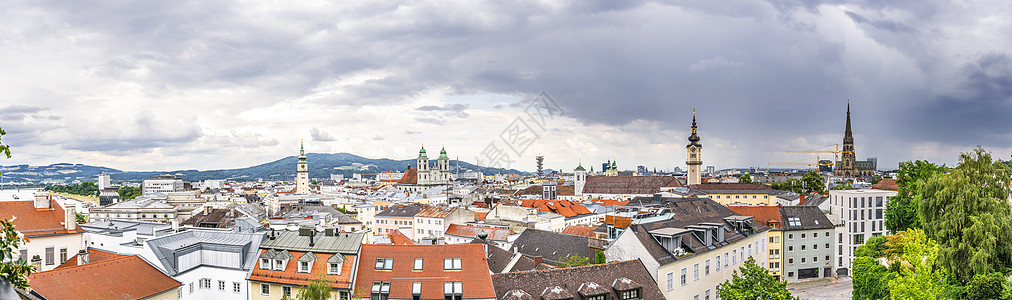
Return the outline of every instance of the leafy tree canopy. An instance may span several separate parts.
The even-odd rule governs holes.
[[[740,184],[741,183],[753,183],[753,181],[749,173],[745,173],[738,178]]]
[[[329,284],[325,275],[321,274],[309,282],[307,286],[299,290],[294,299],[299,300],[321,300],[332,299],[332,288]]]
[[[921,159],[916,161],[900,162],[896,182],[898,187],[898,191],[897,195],[889,199],[886,206],[885,213],[885,225],[887,229],[893,232],[914,228],[921,228],[921,221],[917,211],[921,196],[917,193],[927,180],[934,176],[944,173],[947,168],[943,165],[937,165]]]
[[[773,276],[764,268],[757,265],[754,259],[750,256],[739,269],[735,271],[732,278],[719,285],[717,289],[723,299],[768,299],[791,300],[800,299],[793,296],[786,288],[786,282],[778,280]]]
[[[577,255],[565,256],[567,257],[560,258],[560,264],[564,267],[581,266],[589,265],[593,262],[589,258]]]
[[[814,170],[810,170],[803,175],[801,180],[804,188],[804,193],[825,193],[826,191],[825,179],[823,177],[818,171]]]
[[[988,274],[1012,266],[1012,209],[1008,201],[1011,170],[1006,164],[992,159],[991,154],[978,147],[969,153],[962,153],[957,167],[947,174],[931,177],[918,192],[921,198],[918,208],[918,214],[921,218],[923,228],[927,235],[939,243],[938,261],[962,282],[967,283],[977,274]]]
[[[20,245],[27,242],[23,235],[16,231],[13,222],[15,218],[10,220],[0,220],[0,278],[6,279],[15,287],[22,289],[27,289],[29,285],[27,278],[30,274],[36,271],[35,265],[30,263],[23,258],[19,257],[15,260]]]

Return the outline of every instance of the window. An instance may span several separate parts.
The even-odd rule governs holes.
[[[265,258],[261,260],[261,269],[271,270],[270,262],[270,259]]]
[[[371,296],[370,300],[385,300],[389,299],[390,282],[384,282],[378,281],[373,284]]]
[[[794,238],[794,234],[788,234],[788,238],[789,240],[793,240]]]
[[[813,257],[812,261],[813,263],[818,262],[818,258],[817,257]]]
[[[393,259],[385,258],[378,258],[376,262],[376,266],[375,269],[378,270],[392,270],[392,267]]]
[[[788,258],[788,264],[792,264],[790,265],[794,264],[794,258]]]
[[[739,253],[740,257],[739,258],[743,263],[745,260],[745,250],[744,246],[742,246]]]
[[[816,232],[814,233],[813,234],[813,238],[818,238],[818,233]]]
[[[788,277],[789,277],[793,278],[794,276],[794,272],[788,272]]]
[[[687,283],[687,268],[682,268],[681,271],[680,278],[680,282],[681,286],[685,286]]]
[[[715,270],[719,272],[721,267],[721,259],[720,255],[717,255],[715,258]]]
[[[706,261],[705,259],[704,270],[704,276],[708,277],[710,274],[710,261],[708,258]]]
[[[422,283],[420,282],[413,282],[412,285],[412,299],[415,300],[420,300],[421,291]]]
[[[237,282],[233,282],[233,292],[236,293],[240,293],[241,291],[241,283]]]
[[[800,218],[796,217],[789,217],[788,220],[788,225],[791,226],[802,226]],[[803,236],[802,238],[804,238]]]
[[[709,289],[704,292],[704,299],[706,300],[710,300],[711,298],[710,299],[711,289],[710,291]]]
[[[737,250],[732,250],[731,256],[732,262],[731,260],[732,264],[737,264],[737,259],[736,261],[737,255]]]
[[[282,288],[283,296],[284,297],[290,298],[291,296],[291,287],[287,286],[283,286]]]
[[[728,253],[725,252],[724,255],[724,266],[725,268],[728,267],[729,260],[728,259]]]
[[[619,295],[619,299],[621,300],[632,299],[636,299],[640,298],[640,289],[638,288],[636,289],[621,291]]]
[[[55,251],[54,247],[49,247],[45,248],[45,264],[47,265],[51,265],[55,264]]]
[[[462,300],[462,282],[444,282],[444,300]]]
[[[806,263],[806,258],[804,257],[801,258],[801,263],[804,264],[802,263]]]
[[[831,237],[830,233],[828,232],[830,231],[827,231],[823,234],[827,237]]]
[[[794,246],[788,246],[788,252],[794,252]]]
[[[828,255],[826,255],[825,258],[826,261],[830,261],[830,256]]]
[[[60,263],[66,262],[68,259],[68,252],[67,248],[61,248],[60,251]]]
[[[200,280],[200,288],[203,289],[210,289],[211,287],[211,280],[207,278],[204,278]]]
[[[694,271],[693,269],[693,273],[694,281],[698,281],[700,277],[699,276],[699,263],[697,263],[693,265]]]
[[[830,249],[830,245],[829,243],[825,243],[825,247],[826,249]]]
[[[607,294],[598,294],[600,295],[595,295],[583,297],[583,300],[607,300]]]
[[[261,295],[265,296],[269,296],[270,294],[270,289],[268,284],[261,284]]]
[[[309,262],[301,262],[300,260],[299,265],[299,272],[308,273],[309,271]]]
[[[461,270],[461,259],[459,258],[446,258],[448,259],[444,259],[444,270]]]
[[[219,291],[225,291],[225,281],[219,280],[218,283]]]
[[[805,246],[804,244],[800,246],[800,250],[803,251],[807,250],[806,249],[806,244]]]
[[[283,260],[277,259],[275,259],[274,262],[274,266],[275,270],[282,271],[284,271],[285,267]]]
[[[22,249],[24,250],[20,250],[20,258],[26,262],[30,262],[30,258],[28,256],[28,250],[26,249]]]
[[[673,290],[674,286],[674,278],[673,280],[674,275],[673,272],[668,272],[666,275],[666,290],[669,291]]]
[[[422,270],[423,266],[423,259],[419,258],[418,258],[414,260],[414,270]]]
[[[189,293],[193,293],[194,291],[194,286],[193,282],[190,282],[189,285]]]
[[[752,256],[752,244],[749,244],[748,247],[748,256]],[[744,261],[744,258],[743,259]]]
[[[331,274],[340,275],[341,273],[341,269],[342,265],[338,263],[330,263],[329,266],[328,273]]]
[[[804,233],[803,232],[800,236],[801,239],[805,239],[806,238],[806,234]]]

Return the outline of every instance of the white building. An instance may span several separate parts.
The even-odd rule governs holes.
[[[835,263],[838,274],[849,275],[856,248],[864,243],[868,238],[878,235],[886,235],[888,231],[884,228],[884,212],[889,199],[897,195],[897,191],[871,190],[831,190],[829,198],[829,218],[836,226],[836,240]]]
[[[106,174],[102,174],[98,176],[97,181],[98,189],[101,190],[111,187],[111,180],[110,175]]]
[[[190,230],[149,240],[148,240],[142,256],[174,279],[183,284],[180,299],[250,299],[253,295],[246,277],[257,262],[258,247],[265,237],[265,233],[247,233],[206,230]]]
[[[172,176],[158,176],[150,178],[144,180],[142,188],[143,195],[150,195],[154,193],[167,193],[171,192],[182,191],[184,187],[182,179]]]
[[[21,201],[0,201],[0,219],[10,220],[14,218],[14,227],[30,241],[17,250],[20,257],[37,265],[39,271],[46,271],[51,270],[66,261],[83,248],[83,236],[84,230],[79,227],[75,221],[75,211],[73,207],[64,208],[47,193],[37,193],[33,200]]]

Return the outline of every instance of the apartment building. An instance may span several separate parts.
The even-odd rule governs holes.
[[[15,229],[23,234],[29,241],[17,249],[20,257],[37,265],[39,271],[46,271],[54,269],[84,248],[84,230],[76,224],[74,207],[63,208],[47,193],[35,193],[34,200],[26,201],[0,201],[0,219],[14,220]]]
[[[343,300],[350,299],[355,268],[363,242],[366,238],[367,233],[345,233],[335,232],[331,229],[320,233],[313,228],[301,228],[297,231],[272,231],[268,233],[265,241],[259,246],[258,263],[248,276],[253,300],[292,298],[312,280],[321,276],[325,277],[332,289],[331,296]]]
[[[888,233],[884,226],[884,212],[889,199],[897,195],[897,191],[870,189],[865,190],[830,190],[829,202],[830,212],[829,218],[836,226],[836,244],[835,263],[838,275],[850,275],[851,264],[857,247],[863,244],[868,238],[878,235],[884,235]]]

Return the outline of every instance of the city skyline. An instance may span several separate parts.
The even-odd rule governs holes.
[[[423,144],[432,154],[444,145],[452,158],[475,163],[489,144],[525,113],[525,105],[544,92],[561,110],[538,128],[538,137],[510,167],[532,172],[536,154],[545,156],[545,168],[572,171],[581,161],[586,168],[614,158],[621,169],[684,167],[693,108],[697,114],[703,166],[766,168],[768,162],[814,160],[808,156],[783,152],[842,144],[847,102],[851,103],[857,159],[878,157],[879,169],[894,169],[899,161],[923,159],[953,166],[959,154],[979,145],[1006,160],[1012,150],[1011,120],[1002,115],[1012,108],[1012,60],[1009,56],[1009,3],[791,3],[750,1],[727,5],[707,3],[393,3],[168,3],[16,2],[0,15],[0,63],[7,71],[0,74],[0,123],[14,156],[0,165],[78,163],[132,171],[242,168],[297,154],[300,139],[310,153],[349,153],[370,158],[413,159]]]

